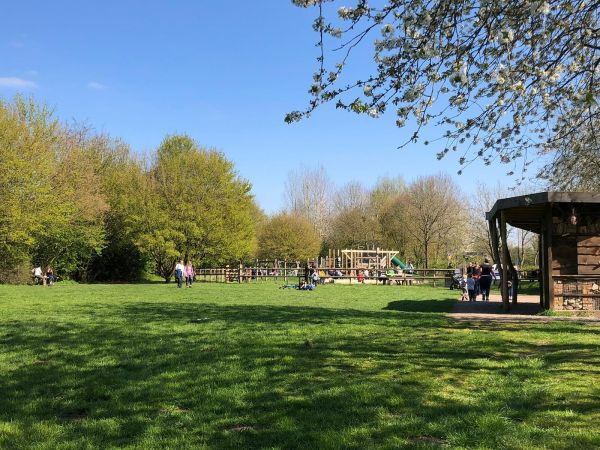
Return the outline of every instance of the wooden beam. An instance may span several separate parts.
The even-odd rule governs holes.
[[[495,263],[499,264],[500,262],[499,250],[498,235],[498,230],[496,224],[496,219],[495,217],[488,220],[488,225],[489,225],[491,245],[493,254],[492,255]]]
[[[505,312],[509,311],[510,307],[508,296],[508,248],[507,239],[506,220],[505,213],[502,209],[500,212],[500,228],[501,250],[502,276],[501,274],[501,293],[502,297],[503,309]]]
[[[553,254],[552,253],[552,203],[549,203],[546,208],[544,221],[545,227],[546,241],[545,239],[546,253],[547,289],[546,288],[547,295],[545,301],[545,307],[549,309],[554,306],[554,291],[552,267]]]
[[[545,287],[543,269],[544,252],[543,239],[544,234],[543,232],[539,234],[538,243],[538,264],[539,268],[538,275],[538,279],[540,287],[540,305],[543,309],[544,305],[544,291]]]

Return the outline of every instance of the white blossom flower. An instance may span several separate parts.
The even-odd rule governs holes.
[[[511,44],[514,38],[514,34],[512,30],[508,29],[509,30],[501,30],[499,37],[500,42],[504,44]]]
[[[538,10],[541,14],[546,15],[548,15],[549,14],[551,9],[549,3],[545,1],[544,1]]]
[[[372,96],[373,87],[369,85],[365,85],[363,88],[363,92],[365,96]]]
[[[394,26],[391,24],[386,24],[382,27],[381,32],[383,35],[391,33],[394,31]]]
[[[450,78],[451,83],[456,84],[466,84],[468,80],[466,68],[462,67],[452,74]]]
[[[338,9],[338,14],[340,17],[345,19],[346,18],[350,15],[351,11],[350,9],[344,6],[343,6]]]
[[[374,107],[368,109],[367,114],[371,117],[375,118],[379,117],[380,113],[378,109]]]

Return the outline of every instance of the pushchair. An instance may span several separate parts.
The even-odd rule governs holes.
[[[460,284],[463,279],[462,273],[458,270],[452,275],[451,274],[449,290],[457,289],[461,289],[461,285]]]

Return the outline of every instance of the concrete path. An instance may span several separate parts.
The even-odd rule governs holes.
[[[596,314],[581,316],[543,316],[537,315],[542,309],[539,303],[539,296],[529,295],[518,295],[518,305],[511,305],[511,309],[509,313],[502,312],[502,305],[500,295],[496,294],[491,294],[489,302],[482,302],[479,296],[477,302],[468,302],[458,301],[448,315],[451,318],[458,321],[470,321],[477,320],[511,322],[521,322],[525,321],[536,322],[563,321],[570,321],[600,324],[600,316]]]

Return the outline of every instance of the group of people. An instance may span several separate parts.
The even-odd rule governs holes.
[[[304,280],[299,280],[301,281],[297,284],[287,284],[280,287],[280,289],[289,289],[306,290],[311,291],[315,289],[316,285],[315,283],[309,282],[308,283]]]
[[[184,261],[180,260],[175,267],[175,278],[177,283],[177,287],[181,288],[185,279],[186,287],[191,288],[194,280],[195,275],[195,271],[193,265],[191,261],[189,261],[184,266]]]
[[[480,265],[471,262],[467,268],[465,276],[461,282],[462,294],[461,300],[467,300],[470,302],[475,302],[478,295],[482,295],[482,302],[489,302],[489,297],[493,279],[495,279],[495,275],[493,267],[488,258],[485,258],[483,263]]]
[[[47,285],[53,285],[56,279],[52,265],[48,265],[45,272],[43,272],[41,266],[34,267],[31,272],[34,280],[34,283],[39,284],[44,284],[45,281]]]
[[[389,268],[384,272],[369,268],[354,270],[355,269],[350,270],[350,277],[354,271],[355,272],[357,281],[363,283],[372,277],[376,277],[380,280],[391,278],[401,274],[414,274],[414,267],[411,263],[405,270],[396,269],[392,267]],[[320,271],[315,268],[311,268],[310,277],[314,284],[334,282],[333,281],[337,278],[345,277],[346,275],[339,269],[330,269],[326,272],[323,270]]]

